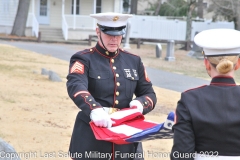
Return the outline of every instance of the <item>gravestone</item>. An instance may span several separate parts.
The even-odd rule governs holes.
[[[44,75],[49,75],[49,71],[47,69],[43,68],[41,70],[41,74]]]
[[[61,82],[62,80],[57,73],[53,72],[54,71],[49,71],[49,80],[56,82]]]
[[[191,51],[188,53],[188,56],[197,58],[198,59],[203,59],[204,57],[202,53],[203,49],[203,48],[196,45],[194,41],[193,43],[193,46]],[[199,32],[196,32],[195,35],[196,36]]]
[[[167,51],[165,59],[167,61],[175,61],[174,53],[175,41],[173,40],[169,40],[167,43]]]
[[[160,43],[159,42],[156,46],[156,57],[159,58],[161,57],[162,51],[162,47]]]

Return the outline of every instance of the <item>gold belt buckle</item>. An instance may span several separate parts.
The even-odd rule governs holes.
[[[110,107],[109,110],[108,114],[111,114],[118,111],[118,110],[119,109]]]

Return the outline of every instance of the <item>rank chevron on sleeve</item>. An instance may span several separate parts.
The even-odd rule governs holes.
[[[83,74],[84,72],[84,65],[80,62],[78,61],[77,60],[71,68],[70,73],[74,73]]]

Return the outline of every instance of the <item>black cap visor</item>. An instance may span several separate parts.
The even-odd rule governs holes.
[[[125,34],[126,31],[125,30],[126,26],[116,27],[111,27],[103,26],[98,24],[98,26],[103,33],[113,36],[117,36]]]

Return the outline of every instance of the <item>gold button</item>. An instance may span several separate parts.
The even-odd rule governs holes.
[[[116,74],[116,77],[119,77],[119,74]]]
[[[92,49],[89,50],[92,51]]]
[[[133,81],[134,79],[134,77],[130,77],[132,78]]]
[[[117,90],[116,95],[119,96],[119,92]]]
[[[116,70],[116,68],[117,67],[113,66],[113,69]]]
[[[99,76],[96,78],[100,79],[102,77]]]
[[[96,104],[93,104],[93,106],[96,106]]]
[[[88,96],[84,96],[87,98],[88,98]]]
[[[111,59],[111,62],[114,63],[114,59]]]
[[[119,101],[117,100],[116,99],[115,104],[119,104]]]
[[[92,99],[89,99],[89,101],[92,101]]]
[[[147,102],[144,103],[147,104]]]
[[[118,86],[120,86],[120,83],[118,82],[115,84]]]
[[[107,54],[105,55],[109,55],[109,52],[108,51],[104,52]]]

